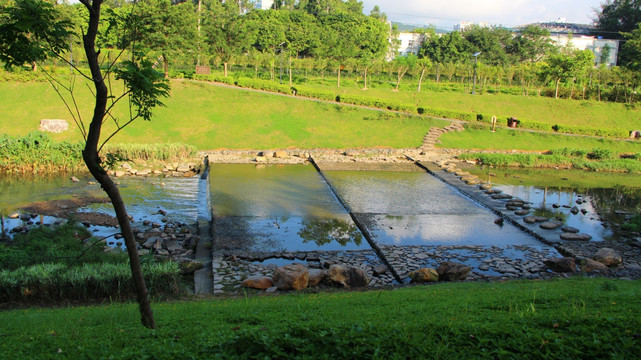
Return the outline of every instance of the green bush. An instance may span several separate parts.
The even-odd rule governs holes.
[[[39,226],[24,234],[16,234],[11,245],[0,245],[0,268],[12,270],[22,266],[28,266],[51,262],[58,262],[63,264],[107,262],[122,262],[126,260],[124,254],[104,253],[103,248],[100,244],[90,247],[84,244],[83,240],[88,238],[92,235],[81,225],[72,220],[60,226],[55,227]]]
[[[571,134],[606,137],[621,138],[628,138],[629,135],[627,130],[622,129],[616,129],[612,128],[608,129],[600,128],[583,127],[566,125],[561,125],[557,124],[551,127],[554,131],[562,133]]]
[[[637,232],[641,232],[641,214],[637,214],[632,217],[629,222],[622,225],[622,229],[626,231]]]
[[[613,151],[609,149],[601,148],[596,148],[587,154],[587,158],[594,160],[609,160],[617,158],[617,154]]]
[[[322,100],[331,101],[336,101],[336,96],[333,92],[315,89],[315,88],[308,87],[296,85],[296,86],[292,87],[292,91],[295,92],[295,95],[305,97]]]
[[[37,131],[28,134],[22,137],[11,137],[4,135],[0,135],[0,171],[11,172],[32,172],[36,173],[42,171],[67,171],[77,169],[83,165],[81,152],[84,146],[80,143],[72,143],[66,142],[54,143],[46,133]]]
[[[105,152],[110,153],[129,160],[150,160],[175,161],[186,158],[192,157],[197,155],[197,148],[193,146],[179,143],[157,144],[113,144],[105,146]]]
[[[46,263],[26,267],[22,267],[15,270],[0,270],[0,301],[41,301],[82,300],[106,298],[119,299],[130,299],[134,297],[134,291],[129,264],[123,263],[86,264],[70,268],[62,263]],[[179,277],[180,272],[178,264],[173,262],[142,264],[142,269],[149,292],[153,296],[168,295],[172,296],[180,294]]]

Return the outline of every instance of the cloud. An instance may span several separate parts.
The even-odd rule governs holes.
[[[459,0],[363,0],[365,10],[367,14],[375,5],[379,5],[382,11],[388,14],[389,19],[413,23],[453,24],[464,20],[478,22],[484,21],[491,24],[518,25],[526,23],[548,21],[563,17],[569,22],[584,23],[590,23],[594,15],[593,9],[599,7],[601,0],[487,0],[481,1]]]

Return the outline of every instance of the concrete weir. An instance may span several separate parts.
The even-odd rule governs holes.
[[[348,212],[352,220],[356,226],[363,235],[382,262],[386,265],[398,283],[403,283],[403,281],[397,272],[387,259],[383,251],[378,246],[365,226],[360,221],[342,198],[327,179],[314,159],[310,156],[310,161],[336,198]]]
[[[560,237],[563,232],[560,226],[550,229],[545,229],[541,227],[541,221],[537,221],[531,224],[523,221],[528,212],[517,209],[509,209],[506,205],[511,198],[506,196],[493,196],[481,188],[480,184],[468,184],[461,179],[461,177],[454,172],[449,172],[434,163],[415,161],[416,164],[430,174],[440,180],[455,188],[464,195],[487,208],[501,218],[534,237],[543,243],[554,247],[562,254],[568,256],[575,256],[569,252],[562,246],[563,242]],[[414,161],[411,157],[407,156],[410,160]]]
[[[211,233],[212,209],[210,199],[209,166],[209,162],[206,156],[203,162],[204,168],[199,180],[198,198],[199,198],[198,214],[197,219],[199,234],[199,240],[196,248],[195,259],[203,264],[203,268],[197,270],[194,274],[194,289],[196,294],[211,294],[213,289],[211,265],[212,261],[211,246],[212,242]]]

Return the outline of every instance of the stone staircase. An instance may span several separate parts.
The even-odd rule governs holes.
[[[424,137],[422,146],[419,148],[423,151],[431,151],[435,150],[435,145],[439,138],[442,134],[455,131],[459,132],[464,130],[463,124],[459,123],[453,123],[443,128],[431,127],[428,133]]]

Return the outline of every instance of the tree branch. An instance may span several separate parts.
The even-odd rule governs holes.
[[[118,129],[108,136],[108,137],[100,146],[98,150],[98,154],[101,151],[105,144],[119,132],[124,129],[124,128],[130,124],[139,117],[138,113],[137,115],[133,117],[126,123],[118,128]]]

